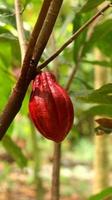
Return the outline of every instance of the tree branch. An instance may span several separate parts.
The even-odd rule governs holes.
[[[34,59],[35,65],[37,65],[44,50],[48,41],[52,31],[58,15],[60,10],[60,8],[62,4],[63,0],[52,0],[51,4],[48,11],[47,15],[42,28],[36,44],[34,53],[33,57],[34,55]]]
[[[20,109],[29,84],[35,74],[35,70],[34,66],[30,64],[32,57],[34,48],[38,37],[41,29],[41,27],[44,21],[44,17],[45,17],[49,8],[50,2],[53,0],[44,0],[43,6],[42,6],[39,17],[36,23],[30,39],[29,43],[25,56],[22,67],[21,74],[17,82],[15,87],[12,92],[11,96],[10,96],[8,101],[3,111],[0,116],[0,140],[2,139],[4,135],[11,123],[14,118]],[[51,20],[52,22],[52,17]]]
[[[29,65],[33,55],[35,45],[39,35],[45,19],[49,8],[50,4],[52,1],[53,0],[44,0],[40,13],[35,25],[32,33],[31,36],[28,47],[26,53],[23,63],[22,71],[21,75],[22,73],[23,77],[26,76],[26,72],[28,71]]]
[[[18,36],[20,47],[21,53],[22,63],[25,55],[26,49],[26,41],[24,31],[22,18],[20,13],[21,9],[21,5],[20,0],[15,0],[15,8],[16,22],[18,34]]]
[[[94,20],[95,20],[100,16],[109,8],[112,6],[112,3],[111,3],[107,5],[103,8],[89,20],[81,27],[71,36],[71,38],[66,41],[63,46],[59,48],[61,49],[59,49],[49,58],[43,63],[41,64],[37,67],[37,71],[41,70],[42,69],[47,65],[59,55],[63,50],[77,38],[90,24],[94,22]]]

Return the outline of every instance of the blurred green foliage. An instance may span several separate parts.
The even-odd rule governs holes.
[[[92,162],[92,144],[90,140],[92,138],[93,128],[93,116],[102,115],[112,117],[112,83],[104,86],[98,90],[94,90],[94,67],[96,64],[102,67],[112,68],[112,8],[106,12],[93,29],[90,37],[88,37],[91,26],[84,31],[70,46],[63,51],[61,55],[57,58],[59,78],[60,84],[65,87],[72,69],[79,63],[79,68],[75,77],[71,85],[69,93],[73,101],[75,113],[75,118],[73,128],[64,143],[63,158],[67,152],[70,152],[72,156],[72,161],[74,158],[73,154],[76,154],[77,159]],[[14,0],[1,0],[0,3],[0,93],[1,97],[0,102],[0,113],[2,111],[14,86],[20,72],[20,66],[21,60],[20,49],[18,41],[18,36],[16,28],[14,5]],[[92,16],[96,13],[97,7],[105,0],[75,0],[77,1],[69,0],[65,0],[53,32],[53,36],[54,40],[52,44],[49,42],[43,55],[42,60],[48,57],[58,48],[81,26]],[[31,88],[29,88],[20,111],[16,118],[7,132],[8,136],[4,139],[2,148],[4,147],[15,161],[22,167],[26,167],[27,160],[29,160],[28,164],[31,168],[34,149],[32,150],[34,140],[31,139],[32,128],[29,120],[28,111],[28,104]],[[22,14],[25,34],[28,41],[35,22],[42,4],[42,0],[22,0]],[[48,159],[51,155],[52,146],[50,141],[47,141],[41,137],[39,133],[36,136],[37,140],[36,141],[39,146],[40,151],[42,151],[42,158]],[[94,57],[94,48],[98,48],[105,57],[102,61],[97,60]],[[0,176],[0,180],[6,177],[10,170],[6,165],[4,173]],[[25,143],[24,149],[20,149],[18,142],[19,140],[23,140]],[[49,69],[53,71],[56,67],[54,61],[48,65]],[[72,193],[74,188],[70,188],[72,192],[68,191],[66,193]],[[37,159],[40,160],[38,152],[37,153]],[[13,141],[10,137],[14,138],[15,144]],[[90,198],[94,200],[98,198]],[[85,157],[83,154],[85,151]]]

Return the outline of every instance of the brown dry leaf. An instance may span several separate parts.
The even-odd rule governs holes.
[[[95,120],[99,125],[105,128],[107,128],[112,129],[112,118],[99,118]]]

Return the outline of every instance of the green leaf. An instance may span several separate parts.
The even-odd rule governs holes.
[[[19,66],[20,64],[20,49],[18,40],[10,33],[4,32],[5,33],[1,33],[0,36],[0,57],[2,60],[2,61],[6,67],[11,66]],[[0,29],[1,31],[1,26]],[[7,57],[5,56],[8,55]],[[16,52],[15,50],[16,48]]]
[[[96,60],[82,60],[83,63],[89,63],[89,64],[101,66],[106,67],[112,67],[112,63],[105,60],[100,61]]]
[[[87,82],[88,81],[79,77],[75,77],[75,80],[77,80],[82,84],[89,90],[92,90],[94,88]]]
[[[103,2],[106,0],[95,0],[91,1],[93,0],[88,0],[84,5],[81,10],[81,12],[86,12],[90,11],[95,8]]]
[[[25,167],[27,164],[27,160],[25,156],[23,154],[21,150],[13,141],[9,136],[5,136],[2,141],[3,145],[7,151],[17,163],[21,168]]]
[[[112,95],[108,95],[98,94],[93,94],[95,93],[92,94],[85,97],[80,97],[80,99],[88,103],[92,103],[105,104],[112,104]]]
[[[27,5],[32,1],[30,0],[24,0],[22,1],[24,5],[24,9],[25,9]]]
[[[28,106],[29,102],[30,94],[27,93],[25,96],[24,100],[22,104],[21,111],[20,109],[21,114],[26,116],[26,114],[27,116],[29,111],[28,110]]]
[[[75,62],[77,63],[77,62],[79,58],[80,49],[82,48],[85,43],[86,38],[87,34],[87,30],[86,30],[84,31],[83,31],[81,35],[78,36],[74,42],[73,51],[73,57]],[[90,14],[88,14],[83,16],[82,17],[80,13],[76,13],[76,14],[73,20],[73,32],[76,32],[85,22],[86,21],[90,18]],[[83,55],[84,57],[84,52]]]
[[[104,38],[109,32],[111,35],[112,29],[112,20],[110,19],[109,19],[105,21],[99,25],[97,25],[93,34],[93,36],[94,40],[99,41],[100,38],[101,41],[103,37]],[[101,37],[98,38],[99,35]]]
[[[79,97],[79,99],[80,99],[86,102],[87,103],[91,103],[106,104],[110,104],[111,106],[112,102],[112,84],[110,83],[108,84],[107,84],[96,90],[95,90],[90,94],[86,96]]]
[[[95,106],[94,106],[87,110],[86,112],[87,114],[95,116],[96,115],[100,115],[112,117],[112,83],[110,83],[105,85],[104,85],[100,88],[96,90],[95,90],[90,94],[83,96],[85,95],[78,97],[77,98],[81,100],[82,100],[87,103],[95,103],[100,104]]]
[[[10,24],[15,27],[16,27],[16,22],[14,13],[14,9],[10,6],[5,3],[1,3],[3,4],[0,4],[0,20],[1,22],[6,24]]]
[[[12,33],[4,32],[6,33],[1,33],[0,36],[0,41],[5,41],[8,40],[6,41],[12,40],[16,40],[18,39],[11,34]]]
[[[89,53],[91,49],[95,46],[96,46],[107,56],[108,56],[112,57],[111,50],[112,50],[111,43],[112,27],[112,20],[110,19],[107,20],[100,24],[96,26],[90,39],[87,41],[83,51],[84,51],[85,55],[88,51]]]
[[[96,90],[94,92],[98,94],[98,93],[107,94],[112,93],[112,83],[110,83],[103,85],[103,86]]]
[[[90,115],[94,116],[98,115],[103,116],[112,117],[112,105],[97,105],[99,106],[94,106],[87,110],[86,113],[87,114],[90,116]]]
[[[97,46],[103,54],[111,58],[112,58],[112,52],[111,54],[112,49],[111,42],[112,37],[111,39],[112,33],[112,29],[111,32],[109,32],[105,35],[102,37],[102,42],[101,39],[97,42]]]
[[[4,106],[7,102],[7,100],[9,97],[11,90],[12,86],[12,82],[10,78],[9,77],[8,73],[6,73],[5,69],[3,72],[3,70],[0,66],[0,93],[1,97],[0,102],[0,112],[2,110]],[[6,68],[7,72],[8,72],[8,71]],[[5,83],[4,81],[5,79]]]
[[[110,188],[107,188],[98,194],[94,195],[87,200],[100,200],[112,199],[112,187],[108,187]],[[104,199],[104,198],[105,198],[106,199]]]

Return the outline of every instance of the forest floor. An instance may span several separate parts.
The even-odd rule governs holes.
[[[42,164],[41,167],[40,175],[42,183],[43,188],[42,193],[44,197],[42,199],[38,198],[38,191],[40,194],[40,188],[36,190],[36,185],[33,178],[34,172],[34,168],[32,162],[33,161],[29,161],[28,166],[24,169],[20,169],[18,166],[10,156],[5,152],[5,154],[4,155],[1,151],[0,156],[0,200],[50,200],[51,179],[52,169],[52,157],[47,157]],[[85,161],[81,159],[80,160],[76,160],[76,154],[75,156],[75,160],[73,159],[74,155],[72,151],[72,155],[68,153],[67,155],[62,158],[61,169],[61,184],[60,191],[61,195],[60,200],[87,200],[90,195],[91,197],[92,191],[92,187],[94,174],[93,167],[91,161]],[[112,172],[110,176],[110,184],[112,184]]]
[[[6,161],[0,159],[0,200],[38,200],[38,192],[36,198],[36,191],[35,186],[32,180],[32,172],[30,168],[26,168],[25,170],[21,169],[17,166],[15,162],[9,160],[7,164],[6,163]],[[88,175],[89,177],[86,177],[86,180],[80,181],[80,176],[79,178],[77,173],[77,176],[75,170],[76,166],[63,166],[64,165],[63,163],[61,172],[61,177],[65,177],[61,179],[61,196],[60,200],[87,200],[83,197],[82,199],[79,194],[83,195],[83,190],[86,190],[86,185],[88,181],[87,179],[89,178],[90,179],[89,172]],[[41,199],[43,200],[50,200],[50,195],[51,181],[50,177],[52,168],[52,163],[51,161],[45,165],[42,166],[42,179],[44,198]],[[85,187],[82,189],[82,193],[81,191],[80,187]],[[88,167],[86,166],[82,166],[86,169]],[[5,166],[8,165],[8,168]],[[73,175],[74,172],[74,177]]]

